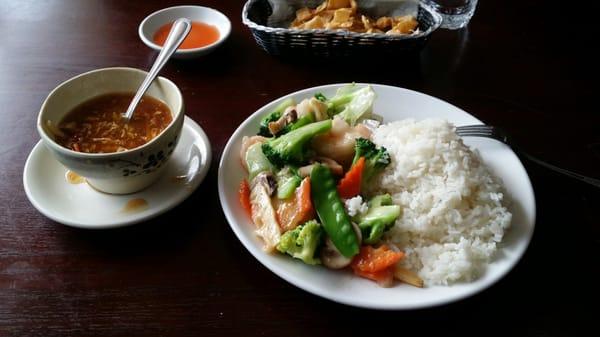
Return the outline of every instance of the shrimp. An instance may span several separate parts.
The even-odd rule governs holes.
[[[314,137],[312,143],[312,147],[319,156],[330,158],[347,167],[351,164],[355,150],[355,139],[360,138],[365,138],[370,139],[371,136],[371,132],[368,128],[361,124],[352,127],[341,118],[334,117],[332,127],[328,133]]]

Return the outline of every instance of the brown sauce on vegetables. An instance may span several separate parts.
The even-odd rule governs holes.
[[[81,104],[68,113],[58,126],[59,131],[56,135],[56,140],[60,145],[75,151],[89,153],[107,153],[124,151],[138,147],[148,142],[160,134],[172,121],[171,111],[166,104],[152,97],[144,96],[138,105],[131,120],[127,122],[122,118],[122,114],[126,111],[133,97],[131,93],[112,93],[93,98]]]

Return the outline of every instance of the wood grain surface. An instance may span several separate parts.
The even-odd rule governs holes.
[[[311,86],[351,81],[389,84],[421,91],[459,106],[489,124],[505,127],[528,152],[556,164],[598,178],[600,170],[600,117],[597,89],[598,69],[597,36],[592,34],[595,12],[575,9],[546,0],[481,1],[468,30],[435,32],[425,49],[417,57],[369,57],[321,60],[285,60],[267,55],[256,45],[248,29],[241,22],[242,1],[118,1],[0,0],[0,285],[0,336],[339,336],[365,334],[403,336],[441,335],[538,336],[593,336],[600,290],[599,190],[561,176],[524,161],[536,192],[538,216],[535,235],[525,257],[508,276],[486,291],[458,303],[430,309],[406,312],[381,312],[343,306],[301,291],[268,271],[245,250],[229,228],[220,207],[216,186],[218,159],[229,136],[250,113],[279,96]],[[162,72],[182,89],[189,115],[204,128],[213,145],[213,162],[206,180],[190,198],[173,210],[149,222],[122,229],[100,231],[74,230],[45,218],[29,203],[23,190],[22,173],[26,157],[39,138],[34,124],[42,101],[55,86],[74,75],[101,67],[124,66],[148,69],[156,55],[139,40],[136,27],[146,15],[158,9],[188,2],[213,7],[225,13],[232,22],[232,33],[226,44],[213,54],[197,60],[170,62]]]

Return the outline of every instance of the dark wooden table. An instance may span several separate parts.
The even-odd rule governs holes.
[[[565,10],[546,1],[482,1],[467,31],[437,31],[419,57],[406,60],[401,58],[287,61],[269,56],[259,49],[241,20],[242,1],[201,1],[205,5],[221,10],[232,20],[233,32],[225,45],[212,55],[195,61],[169,63],[163,73],[180,87],[186,100],[187,114],[204,128],[212,142],[214,159],[205,182],[187,201],[168,213],[144,224],[116,230],[94,231],[72,229],[45,218],[27,201],[22,184],[22,171],[27,155],[39,138],[34,125],[40,105],[50,90],[69,77],[92,69],[113,66],[149,67],[156,55],[142,44],[137,35],[137,24],[150,12],[172,5],[167,1],[66,1],[0,0],[0,271],[0,336],[239,336],[326,336],[353,335],[363,328],[371,334],[407,336],[433,335],[564,336],[589,335],[598,313],[600,244],[599,190],[524,162],[536,191],[538,215],[535,236],[524,258],[508,276],[486,291],[461,302],[431,309],[408,312],[379,312],[338,305],[295,288],[263,267],[245,250],[229,228],[219,205],[216,185],[218,160],[225,143],[240,122],[262,105],[282,95],[310,86],[349,81],[361,81],[394,85],[421,91],[451,102],[488,123],[505,127],[529,152],[563,167],[598,177],[600,170],[600,119],[597,86],[599,60],[592,31],[596,12]]]

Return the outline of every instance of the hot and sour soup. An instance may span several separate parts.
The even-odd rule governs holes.
[[[74,151],[88,153],[107,153],[124,151],[138,147],[147,143],[160,134],[171,122],[173,118],[169,107],[158,99],[148,96],[143,96],[132,117],[129,121],[124,120],[122,115],[127,109],[133,97],[134,93],[109,93],[89,99],[76,107],[71,111],[59,122],[55,140],[61,145]]]

